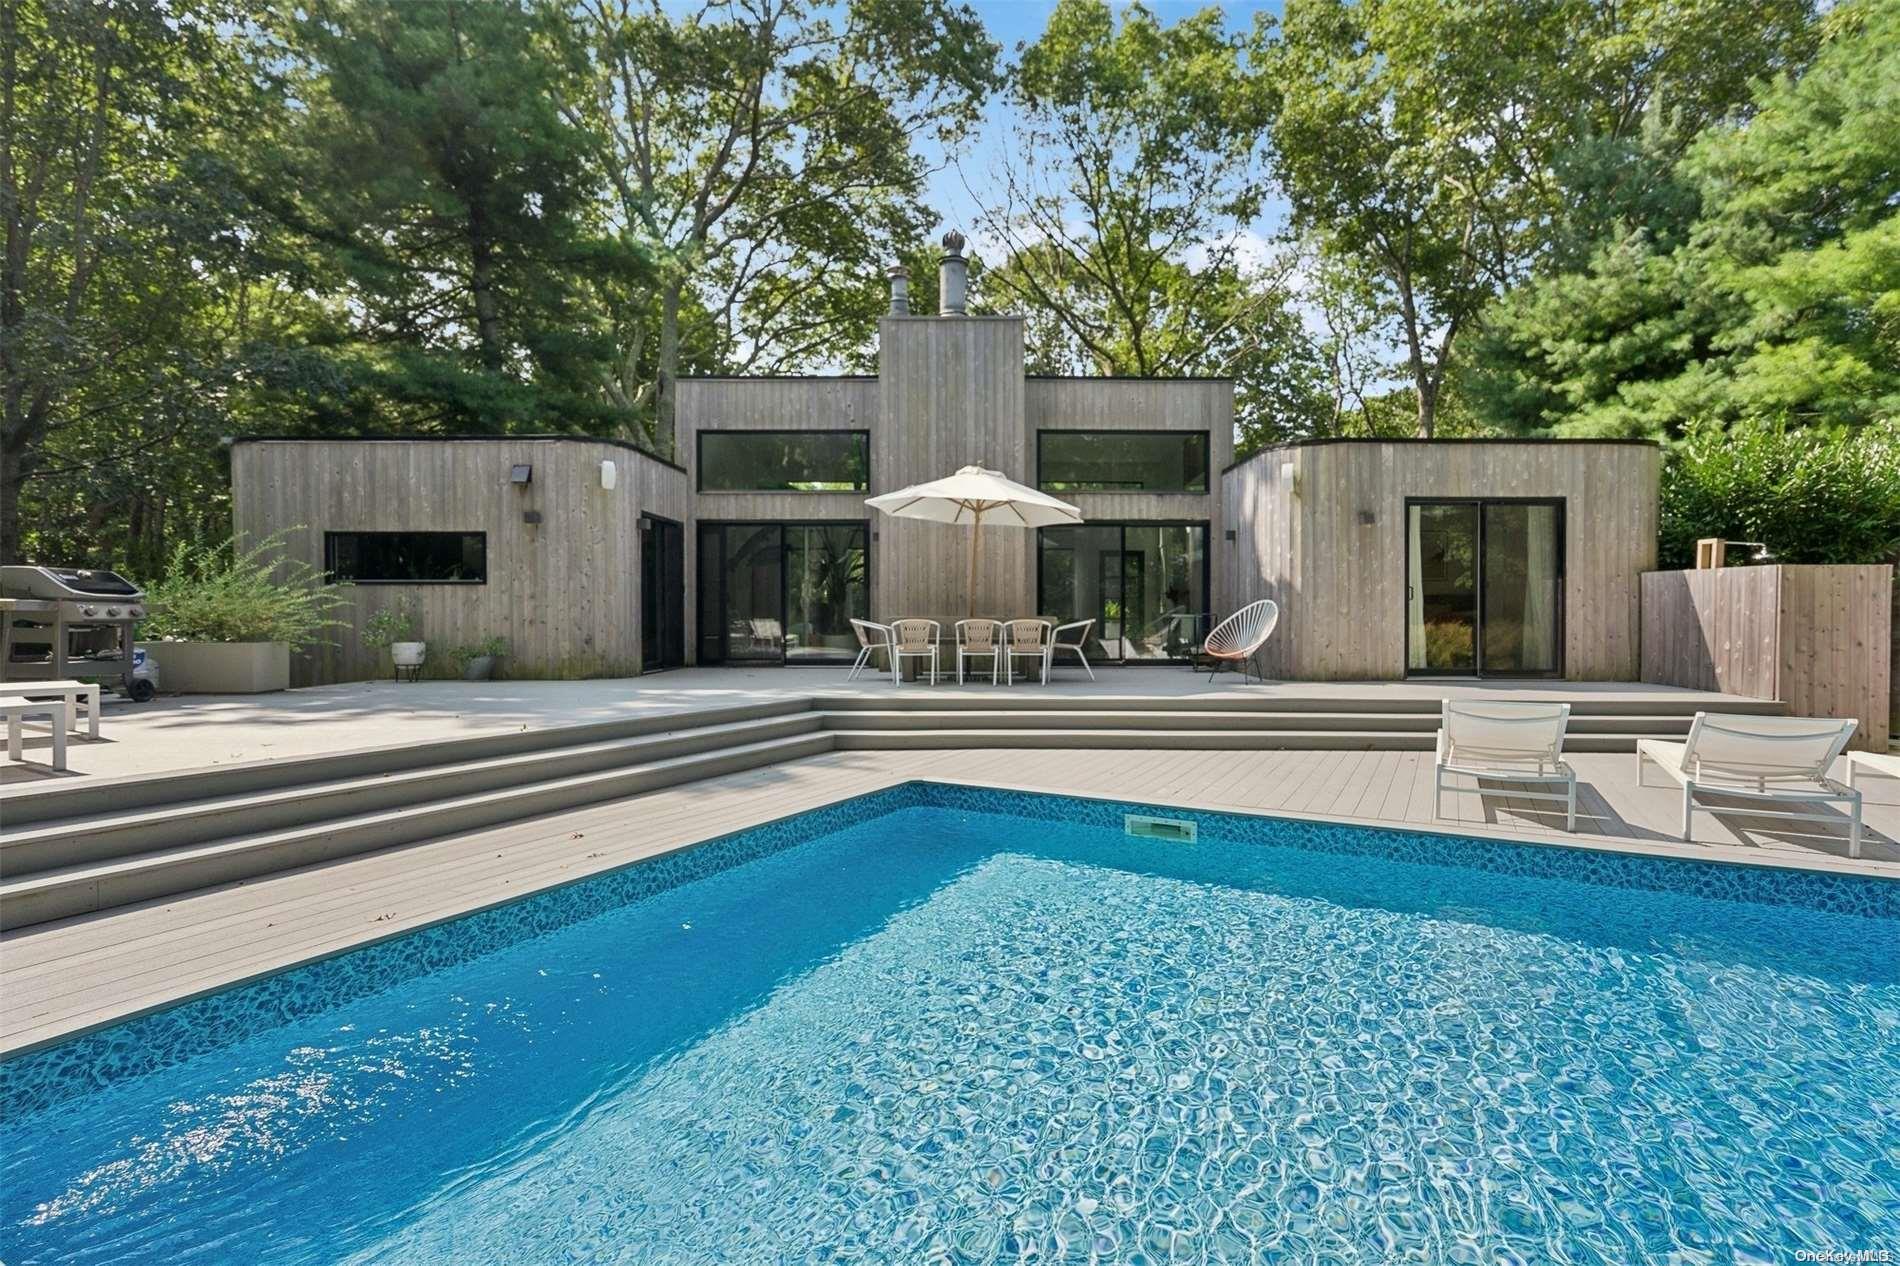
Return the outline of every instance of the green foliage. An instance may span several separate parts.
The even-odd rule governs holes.
[[[324,0],[286,13],[281,30],[301,108],[292,113],[279,144],[245,171],[250,192],[282,228],[286,267],[312,274],[351,300],[332,335],[308,349],[332,374],[311,406],[371,429],[435,429],[453,432],[580,430],[610,434],[630,429],[635,419],[605,388],[617,356],[610,310],[635,296],[652,267],[638,243],[612,233],[599,214],[586,137],[563,112],[571,94],[559,22],[548,8],[524,0]]]
[[[1748,121],[1711,128],[1684,148],[1678,128],[1653,117],[1640,138],[1623,146],[1622,169],[1601,154],[1582,156],[1567,169],[1573,208],[1554,267],[1506,295],[1486,314],[1484,335],[1472,345],[1474,406],[1489,423],[1512,432],[1671,437],[1700,420],[1782,426],[1862,424],[1900,416],[1900,209],[1893,197],[1900,176],[1900,7],[1891,0],[1861,0],[1832,12],[1829,37],[1807,72],[1762,83]]]
[[[1667,458],[1662,481],[1661,565],[1667,569],[1693,566],[1695,541],[1703,536],[1764,542],[1778,561],[1790,563],[1879,563],[1900,558],[1900,423],[1890,422],[1856,429],[1785,428],[1746,423],[1726,428],[1710,424],[1695,425]]]
[[[380,649],[388,648],[394,643],[418,640],[420,633],[420,615],[415,599],[404,597],[378,610],[365,623],[362,638],[365,645]]]
[[[325,631],[343,624],[331,614],[349,601],[342,586],[327,583],[321,572],[307,564],[283,559],[283,534],[274,535],[240,551],[234,539],[211,545],[180,541],[172,548],[164,578],[147,588],[148,616],[141,629],[147,638],[220,642],[284,642],[297,651],[327,641]]]
[[[1268,27],[1231,34],[1219,9],[1207,8],[1166,26],[1141,5],[1118,11],[1102,0],[1060,0],[1042,36],[1023,50],[1007,90],[1020,122],[1006,146],[1006,202],[986,215],[982,226],[1006,245],[1007,257],[983,279],[986,302],[1029,314],[1030,372],[1143,376],[1216,375],[1235,378],[1238,425],[1249,436],[1276,438],[1309,430],[1320,411],[1319,364],[1294,306],[1289,261],[1274,256],[1252,229],[1270,187],[1264,140],[1271,94],[1261,67]]]
[[[509,653],[510,645],[506,638],[496,635],[471,644],[451,648],[447,653],[447,657],[455,672],[460,673],[469,661],[483,657],[496,658],[504,657]]]

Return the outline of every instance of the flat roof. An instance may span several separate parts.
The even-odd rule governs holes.
[[[685,467],[628,441],[616,438],[569,434],[431,434],[346,435],[334,436],[273,435],[244,435],[233,437],[229,442],[234,446],[247,443],[371,443],[388,442],[411,443],[479,442],[562,442],[604,445],[632,453],[682,473],[687,473]]]
[[[1625,446],[1661,448],[1661,442],[1646,439],[1571,437],[1410,437],[1385,438],[1367,437],[1321,437],[1304,440],[1285,441],[1263,446],[1223,467],[1223,474],[1257,458],[1277,451],[1336,445],[1432,445],[1443,446],[1476,445],[1597,446]]]

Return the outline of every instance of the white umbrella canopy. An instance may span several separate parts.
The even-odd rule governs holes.
[[[948,477],[866,499],[866,504],[890,516],[971,526],[968,585],[970,615],[975,611],[975,582],[982,525],[988,522],[1018,527],[1060,526],[1083,523],[1083,517],[1077,507],[1007,478],[999,472],[971,464]]]

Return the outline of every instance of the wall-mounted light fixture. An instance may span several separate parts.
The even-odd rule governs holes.
[[[612,491],[617,487],[617,466],[612,460],[603,460],[600,464],[599,472],[600,486],[603,490]]]
[[[1235,529],[1227,529],[1224,533],[1224,537],[1227,542],[1235,542],[1237,539],[1237,533]]]
[[[528,510],[523,512],[522,518],[523,524],[534,525],[538,525],[542,523],[543,519],[542,513],[538,510]]]
[[[1360,526],[1373,526],[1376,522],[1376,516],[1373,511],[1363,509],[1357,512],[1357,521]]]
[[[532,483],[532,464],[516,464],[511,466],[510,477],[511,484],[518,485],[526,485]]]

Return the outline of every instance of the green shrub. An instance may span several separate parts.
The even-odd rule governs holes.
[[[389,647],[392,643],[418,640],[420,618],[414,599],[403,598],[375,612],[365,623],[362,639],[366,645],[380,649]]]
[[[307,564],[283,559],[283,534],[279,532],[240,552],[234,539],[211,545],[183,541],[171,552],[165,577],[146,591],[150,613],[140,629],[146,638],[222,642],[286,642],[296,651],[324,641],[323,631],[343,624],[331,614],[348,601],[340,586],[327,583],[319,570]]]
[[[450,661],[458,673],[471,660],[484,657],[502,658],[508,654],[509,646],[507,639],[500,636],[492,636],[476,643],[453,648],[447,654]]]
[[[1693,567],[1695,540],[1706,537],[1765,542],[1777,563],[1875,563],[1892,561],[1900,550],[1900,423],[1887,422],[1849,430],[1787,429],[1766,425],[1696,426],[1667,455],[1662,477],[1660,563],[1665,568]]]

